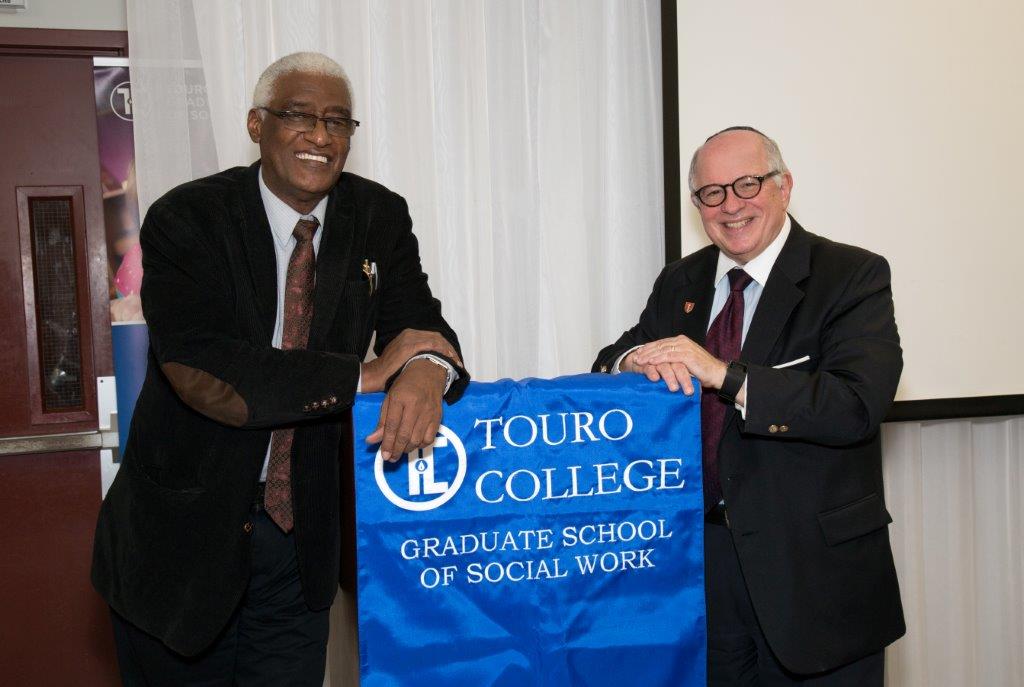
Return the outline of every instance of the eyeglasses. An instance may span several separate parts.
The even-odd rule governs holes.
[[[777,170],[758,176],[742,176],[730,184],[722,185],[714,184],[703,186],[692,193],[704,205],[708,207],[717,207],[725,201],[727,196],[727,189],[731,188],[737,197],[743,199],[751,199],[758,195],[762,187],[763,181],[781,173]]]
[[[360,123],[359,121],[345,117],[321,117],[309,113],[286,110],[282,111],[260,106],[255,108],[266,111],[282,120],[282,124],[290,130],[302,133],[307,133],[315,130],[318,121],[323,121],[328,134],[335,137],[350,138],[355,132]]]

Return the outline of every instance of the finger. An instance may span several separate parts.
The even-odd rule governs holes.
[[[384,428],[390,397],[386,396],[381,406],[378,422],[373,432],[365,438],[365,442],[369,444],[381,443],[384,435]]]
[[[670,391],[674,392],[678,390],[680,386],[679,382],[671,365],[666,363],[663,363],[658,365],[654,366]]]
[[[648,358],[647,363],[649,365],[658,365],[665,363],[679,362],[679,356],[673,351],[659,351]]]
[[[396,453],[397,447],[399,430],[404,413],[404,408],[400,402],[392,402],[389,407],[385,422],[383,433],[383,438],[380,450],[384,459],[393,462],[398,460],[400,453]]]
[[[417,447],[413,445],[411,441],[416,420],[417,413],[408,407],[405,407],[400,423],[398,425],[395,436],[393,459],[397,460],[404,454],[414,450]]]
[[[439,333],[431,332],[431,336],[428,347],[431,350],[437,351],[456,362],[461,367],[463,363],[458,353],[450,342]]]
[[[684,394],[688,396],[693,394],[694,388],[691,374],[687,366],[681,363],[674,363],[671,365],[676,377],[679,382],[683,390]]]
[[[649,381],[656,382],[660,380],[661,378],[658,371],[654,366],[647,365],[642,368],[643,375],[644,373]]]
[[[412,432],[411,448],[423,448],[433,444],[437,433],[438,424],[437,415],[433,408],[424,408],[424,412],[420,413],[415,426]]]
[[[652,364],[654,358],[661,354],[671,345],[668,340],[661,340],[645,344],[637,350],[637,362],[640,364]]]

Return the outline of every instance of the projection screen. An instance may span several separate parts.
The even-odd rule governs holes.
[[[1012,1],[963,3],[925,1],[836,3],[795,0],[780,2],[678,2],[678,62],[682,227],[682,255],[706,244],[697,213],[690,204],[686,178],[691,152],[711,133],[734,124],[750,124],[777,139],[796,182],[790,211],[808,230],[880,253],[890,260],[898,321],[906,365],[897,401],[1021,394],[1024,390],[1024,365],[1019,364],[1018,343],[1022,333],[1022,272],[1024,177],[1024,4]]]

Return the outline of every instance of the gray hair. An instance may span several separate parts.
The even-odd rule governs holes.
[[[296,52],[283,57],[275,61],[264,70],[256,84],[253,96],[253,108],[266,107],[270,105],[278,79],[287,74],[296,72],[317,74],[339,79],[343,82],[354,107],[354,97],[351,84],[344,70],[337,62],[323,54],[314,52]]]
[[[698,156],[705,145],[714,138],[721,134],[732,131],[749,131],[757,134],[761,137],[765,154],[769,163],[770,171],[778,171],[782,173],[773,178],[781,189],[784,174],[788,173],[788,168],[782,157],[781,150],[775,141],[755,128],[748,126],[732,126],[715,133],[708,137],[702,145],[695,150],[691,159],[688,176],[688,185],[691,193],[696,190],[694,186]]]

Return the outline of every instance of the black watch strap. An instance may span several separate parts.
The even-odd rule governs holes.
[[[747,373],[747,365],[739,361],[731,361],[728,365],[722,385],[718,392],[718,396],[731,403],[736,403],[736,397],[739,393],[746,379]]]

